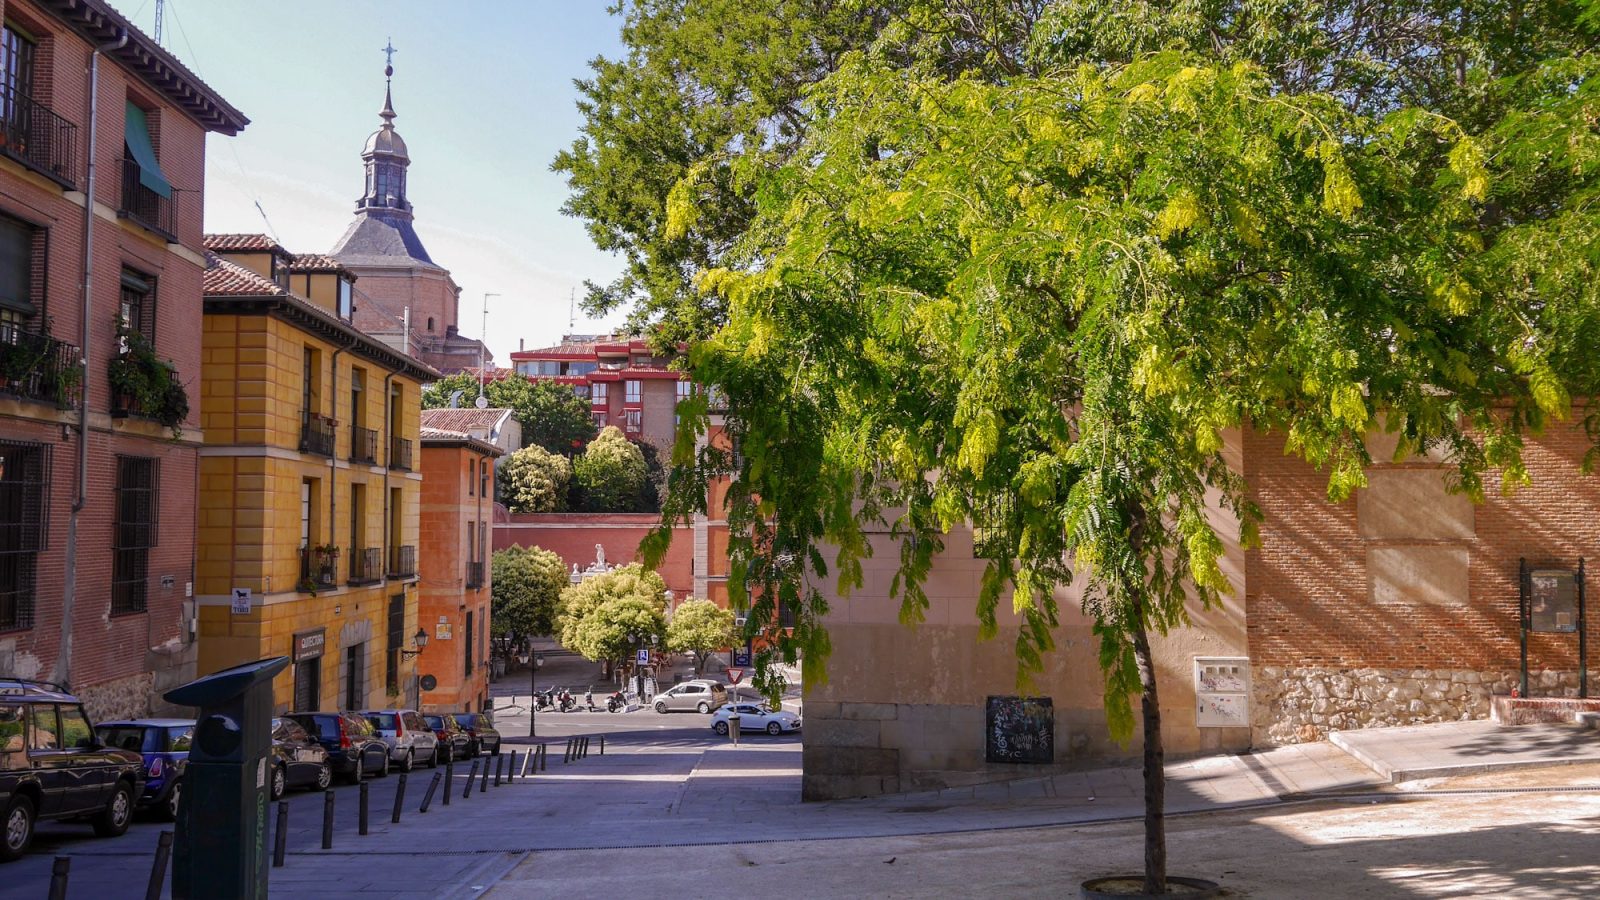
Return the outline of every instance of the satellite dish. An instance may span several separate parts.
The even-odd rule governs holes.
[[[485,396],[479,396],[475,401],[475,407],[480,410],[488,407],[488,402]]]
[[[448,408],[459,408],[459,401],[464,392],[465,391],[458,390],[451,393],[448,404]]]

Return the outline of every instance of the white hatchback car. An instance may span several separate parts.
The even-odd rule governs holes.
[[[801,718],[798,714],[785,710],[773,710],[763,704],[741,703],[720,708],[713,716],[711,726],[718,735],[725,735],[729,733],[731,716],[738,714],[740,731],[764,731],[773,735],[801,730]]]

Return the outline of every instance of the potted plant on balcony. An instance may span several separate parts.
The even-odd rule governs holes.
[[[26,394],[29,380],[36,377],[43,367],[50,350],[50,343],[12,326],[8,326],[0,332],[0,388],[12,388],[15,392]],[[50,325],[47,317],[43,324],[44,333],[48,333]]]
[[[313,572],[316,583],[323,586],[332,586],[336,583],[338,561],[340,556],[340,548],[332,543],[313,547]]]
[[[125,417],[130,412],[136,412],[171,428],[175,439],[181,435],[181,425],[189,413],[188,399],[173,362],[158,357],[152,344],[143,334],[129,330],[119,323],[118,332],[124,350],[110,361],[108,373],[114,399],[112,417]]]

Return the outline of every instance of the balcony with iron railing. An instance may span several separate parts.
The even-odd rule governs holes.
[[[366,548],[354,550],[350,558],[350,567],[347,583],[351,585],[364,585],[376,583],[382,580],[383,554],[381,548]]]
[[[412,442],[408,439],[392,437],[390,441],[390,450],[388,468],[406,471],[412,471]]]
[[[411,545],[390,547],[390,554],[388,576],[392,578],[405,578],[416,577],[416,547]]]
[[[339,547],[330,546],[300,547],[301,577],[298,589],[303,592],[314,592],[319,589],[333,587],[337,581],[337,565],[340,552]]]
[[[79,400],[81,379],[80,354],[76,346],[46,335],[29,333],[12,327],[0,326],[0,393],[51,404],[63,409],[74,408]]]
[[[352,425],[352,440],[350,456],[350,461],[359,463],[376,464],[377,430]]]
[[[122,163],[122,179],[121,202],[118,214],[135,222],[171,241],[176,241],[176,198],[164,196],[144,186],[140,180],[141,167],[134,159],[123,158]]]
[[[485,582],[485,563],[481,561],[471,561],[467,563],[466,582],[466,587],[470,589],[481,588]]]
[[[69,189],[77,188],[76,125],[30,97],[0,86],[0,154],[11,158]]]
[[[302,425],[299,451],[330,457],[334,456],[336,435],[334,420],[315,413],[304,413],[302,417]]]

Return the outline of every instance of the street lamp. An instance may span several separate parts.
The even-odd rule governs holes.
[[[530,728],[529,737],[536,737],[536,715],[538,706],[536,680],[537,669],[542,666],[544,659],[543,654],[534,652],[531,657],[530,674]],[[529,655],[525,653],[520,656],[521,660],[525,662],[529,662]],[[532,640],[530,636],[529,643],[531,649]]]
[[[401,648],[400,652],[402,659],[408,659],[419,655],[426,646],[430,638],[424,628],[420,628],[413,638],[416,648],[415,650],[408,650]]]
[[[630,640],[634,645],[635,655],[633,662],[635,673],[636,690],[641,706],[645,702],[644,679],[643,667],[639,663],[640,651],[643,647],[643,634],[630,632],[629,636]]]

